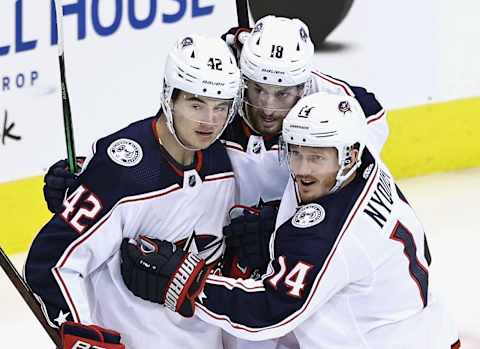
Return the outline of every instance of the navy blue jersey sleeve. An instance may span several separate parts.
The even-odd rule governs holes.
[[[306,237],[303,241],[304,247],[298,245],[298,238],[295,249],[278,247],[280,255],[276,256],[269,266],[269,270],[262,280],[256,281],[252,279],[245,280],[214,276],[208,278],[203,297],[197,303],[198,309],[197,314],[204,320],[222,328],[234,336],[250,340],[263,340],[280,337],[293,330],[310,316],[314,311],[347,282],[348,274],[342,268],[344,264],[338,263],[332,266],[337,277],[322,284],[321,293],[318,287],[318,281],[322,275],[333,245],[327,241],[322,241]],[[320,253],[315,253],[315,245],[321,249]],[[288,243],[287,239],[280,243]]]

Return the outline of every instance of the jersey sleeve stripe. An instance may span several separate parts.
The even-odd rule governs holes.
[[[231,141],[224,141],[224,143],[225,147],[236,150],[244,152],[244,151],[243,147],[239,144]]]
[[[377,113],[378,114],[371,115],[367,117],[367,124],[369,124],[376,121],[380,119],[386,115],[386,112],[383,108],[382,110]]]
[[[350,96],[354,96],[354,92],[350,89],[349,85],[342,81],[333,78],[329,76],[314,70],[312,70],[312,73],[317,76],[326,81],[330,82],[330,83],[340,87],[344,90],[346,94]]]
[[[246,292],[258,292],[265,291],[265,289],[262,281],[255,281],[251,279],[234,279],[220,276],[216,275],[210,275],[207,280],[207,283],[220,286],[223,286],[229,289],[237,288],[241,289]]]
[[[200,304],[199,307],[206,315],[217,320],[227,322],[230,327],[241,331],[234,334],[242,335],[242,330],[251,333],[249,334],[258,333],[259,335],[257,339],[261,339],[274,338],[267,333],[261,336],[261,332],[284,328],[279,335],[284,334],[285,330],[290,331],[296,326],[293,322],[301,316],[308,316],[308,314],[303,315],[311,303],[319,286],[320,282],[328,267],[335,253],[340,242],[351,223],[371,190],[373,184],[378,176],[379,170],[378,164],[376,162],[373,174],[369,179],[346,220],[324,264],[315,279],[310,293],[301,307],[295,312],[278,322],[269,326],[261,327],[251,327],[234,322],[227,316],[214,313]]]
[[[226,179],[230,178],[234,178],[234,172],[230,171],[231,172],[220,173],[211,175],[207,175],[205,178],[205,181],[210,181]]]
[[[62,293],[69,307],[72,312],[73,319],[77,322],[81,322],[81,319],[78,312],[77,308],[74,303],[69,291],[62,277],[61,276],[59,271],[57,267],[54,267],[52,271]]]

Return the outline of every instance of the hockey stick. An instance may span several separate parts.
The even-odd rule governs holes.
[[[67,156],[68,168],[71,173],[76,173],[78,169],[76,161],[74,145],[74,140],[72,122],[70,103],[67,86],[65,70],[64,48],[63,27],[63,8],[60,0],[54,0],[56,17],[57,33],[58,43],[57,43],[59,62],[61,85],[64,129],[67,151]]]
[[[61,339],[57,331],[53,328],[49,326],[38,303],[27,285],[22,277],[18,272],[15,267],[10,260],[1,247],[0,248],[0,265],[14,286],[20,294],[27,305],[33,313],[44,329],[55,344],[58,349],[62,348]]]
[[[237,18],[239,27],[245,28],[249,28],[249,23],[248,4],[248,0],[236,0]]]

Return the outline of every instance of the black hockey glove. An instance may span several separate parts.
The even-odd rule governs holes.
[[[228,45],[232,50],[238,60],[240,55],[243,45],[252,29],[250,28],[236,27],[232,27],[225,33],[220,36]]]
[[[179,313],[185,317],[193,317],[194,311],[195,299],[202,290],[210,270],[205,264],[205,260],[201,259],[191,252],[186,252],[178,248],[172,243],[163,240],[151,239],[141,236],[138,242],[131,242],[127,239],[122,240],[121,251],[121,274],[127,288],[135,295],[145,300],[164,305],[171,310]]]
[[[112,330],[108,330],[95,325],[89,325],[89,326],[78,323],[70,322],[66,322],[61,325],[60,334],[62,339],[63,349],[97,348],[112,349],[125,349],[125,346],[120,341],[122,336],[117,332]]]
[[[67,160],[60,160],[51,166],[44,177],[44,186],[43,188],[44,198],[47,204],[49,210],[53,213],[60,213],[63,209],[63,202],[66,190],[73,185],[77,177],[76,175],[70,173],[68,170]],[[77,163],[81,166],[85,158],[77,157]]]
[[[238,256],[238,263],[241,268],[248,268],[263,274],[265,271],[270,259],[269,252],[269,244],[271,235],[274,231],[276,218],[278,211],[277,206],[264,206],[258,209],[250,208],[245,208],[242,215],[231,220],[230,225],[224,227],[223,233],[226,238],[226,255],[235,263],[235,257],[232,260],[231,256]],[[232,268],[236,267],[233,264]]]

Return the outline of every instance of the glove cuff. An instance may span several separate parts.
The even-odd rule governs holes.
[[[178,312],[186,298],[189,294],[189,290],[205,266],[205,260],[199,258],[194,254],[189,252],[184,257],[182,261],[179,265],[176,271],[171,278],[166,288],[166,293],[164,297],[165,300],[164,305],[171,310]]]

